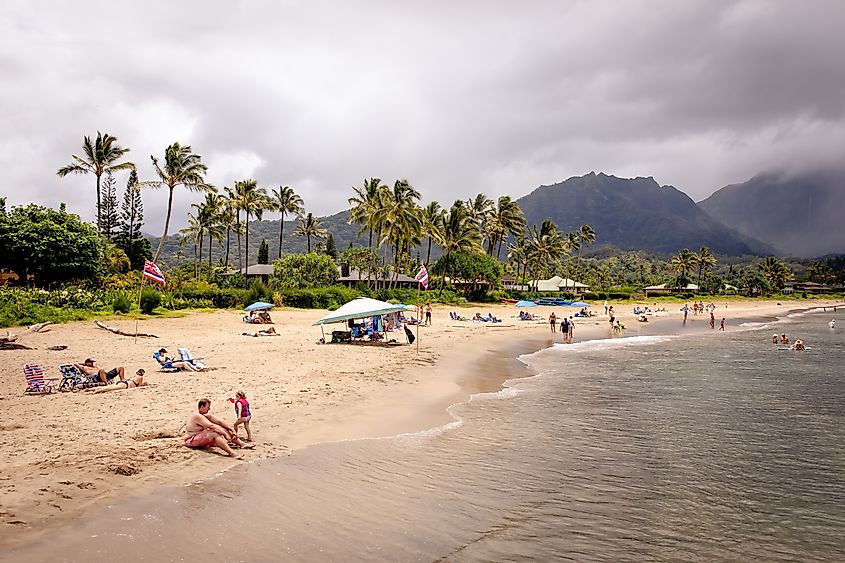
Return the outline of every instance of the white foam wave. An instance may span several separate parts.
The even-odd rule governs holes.
[[[532,358],[537,354],[547,353],[549,351],[556,353],[582,352],[586,350],[615,349],[631,346],[649,345],[671,340],[678,337],[673,335],[654,335],[650,336],[638,336],[590,340],[569,344],[555,343],[552,347],[529,354],[519,356],[518,360],[528,365]]]

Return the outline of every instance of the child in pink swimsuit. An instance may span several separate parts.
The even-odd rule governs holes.
[[[249,404],[243,391],[238,391],[236,394],[236,399],[229,399],[234,403],[234,407],[237,418],[233,426],[236,436],[238,431],[238,426],[242,424],[246,428],[247,436],[246,442],[252,442],[252,437],[250,427],[251,414]]]

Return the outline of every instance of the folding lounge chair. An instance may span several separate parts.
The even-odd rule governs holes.
[[[185,348],[179,348],[178,351],[180,355],[181,360],[190,363],[195,367],[199,369],[203,369],[207,366],[201,361],[205,358],[200,357],[198,358],[193,357],[189,349]]]
[[[93,377],[83,373],[73,364],[65,364],[58,366],[62,376],[61,382],[58,389],[63,392],[76,392],[77,390],[105,385],[97,377]]]
[[[172,361],[162,361],[160,352],[155,351],[152,356],[160,366],[160,371],[166,373],[174,373],[180,371],[179,368],[173,367]]]
[[[49,394],[53,392],[53,385],[49,382],[58,381],[58,378],[45,378],[43,368],[37,364],[26,364],[24,367],[24,374],[26,379],[27,385],[25,393],[31,395]]]

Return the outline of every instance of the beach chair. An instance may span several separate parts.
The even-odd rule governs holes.
[[[26,364],[24,367],[24,373],[27,384],[25,394],[34,395],[49,394],[53,392],[53,385],[49,382],[58,381],[58,378],[45,378],[43,368],[37,364]]]
[[[73,364],[64,364],[59,366],[62,377],[59,387],[59,391],[66,392],[75,392],[83,389],[105,385],[97,378],[93,378],[82,372]]]
[[[179,369],[173,366],[171,361],[162,361],[162,355],[159,351],[155,351],[152,356],[160,366],[159,371],[165,373],[174,373],[180,371]]]
[[[207,366],[201,361],[205,358],[200,357],[198,358],[193,357],[189,349],[185,348],[178,348],[181,360],[190,363],[195,367],[199,369],[203,369]]]

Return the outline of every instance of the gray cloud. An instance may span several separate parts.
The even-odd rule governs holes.
[[[88,220],[94,216],[94,179],[82,176],[59,179],[54,172],[80,150],[82,137],[100,130],[116,135],[138,165],[142,179],[152,179],[151,154],[160,156],[171,141],[190,145],[209,164],[209,180],[220,187],[251,176],[267,187],[290,184],[304,197],[308,210],[322,216],[345,208],[352,186],[371,176],[409,179],[427,199],[447,203],[477,193],[523,195],[535,187],[594,170],[625,176],[653,175],[660,183],[676,185],[698,201],[725,184],[743,181],[762,170],[810,168],[838,163],[845,140],[845,76],[838,58],[844,49],[845,4],[833,0],[796,3],[773,0],[713,1],[427,2],[189,2],[35,2],[8,5],[0,25],[1,121],[0,162],[5,177],[0,191],[13,203],[67,204]],[[160,230],[167,194],[150,190],[144,197],[148,231]],[[178,193],[173,214],[177,229],[198,194]]]

